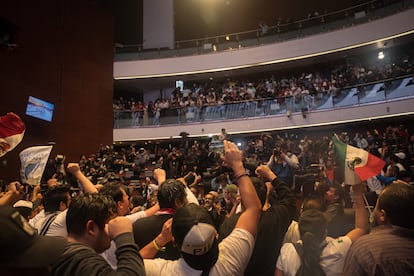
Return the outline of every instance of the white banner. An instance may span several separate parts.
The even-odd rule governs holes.
[[[21,177],[21,181],[30,185],[37,185],[40,181],[42,177],[45,168],[48,161],[49,156],[53,146],[34,146],[24,150],[19,154],[21,162],[21,169],[20,173]]]

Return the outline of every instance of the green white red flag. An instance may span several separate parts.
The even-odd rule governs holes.
[[[5,115],[0,117],[0,157],[4,155],[8,152],[12,150],[22,141],[25,131],[25,125],[19,116],[11,112],[10,112]]]
[[[344,183],[352,185],[357,184],[379,174],[385,165],[385,161],[368,152],[364,150],[347,144],[343,142],[335,135],[332,138],[336,151],[338,159],[339,165],[344,171]]]

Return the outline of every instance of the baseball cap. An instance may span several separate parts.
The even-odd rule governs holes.
[[[393,154],[400,159],[405,159],[406,158],[406,154],[403,152],[400,152]]]
[[[174,215],[172,226],[172,232],[175,240],[185,261],[193,268],[199,270],[203,270],[210,269],[216,262],[218,258],[218,250],[217,233],[210,214],[202,207],[192,203],[179,208]]]
[[[33,209],[33,204],[31,201],[23,200],[19,200],[12,206],[17,210],[18,210],[21,215],[25,218],[27,219],[31,214]]]
[[[18,211],[10,206],[0,206],[0,220],[2,224],[0,232],[0,242],[2,246],[0,253],[0,267],[27,268],[40,268],[51,264],[59,258],[62,254],[67,242],[63,237],[57,237],[39,236],[37,233],[19,213]]]
[[[33,203],[31,201],[23,200],[19,200],[12,206],[16,208],[19,207],[23,207],[33,209]]]

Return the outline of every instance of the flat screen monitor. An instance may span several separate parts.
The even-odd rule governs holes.
[[[29,96],[25,114],[45,121],[51,122],[52,120],[54,108],[54,104],[51,103],[32,96]]]

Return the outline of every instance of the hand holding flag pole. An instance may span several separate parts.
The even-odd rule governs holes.
[[[366,180],[371,177],[378,175],[381,171],[385,165],[385,161],[368,152],[364,150],[347,144],[341,141],[338,136],[334,134],[332,141],[335,147],[338,159],[339,165],[342,169],[344,173],[344,180],[345,184],[354,185]]]

